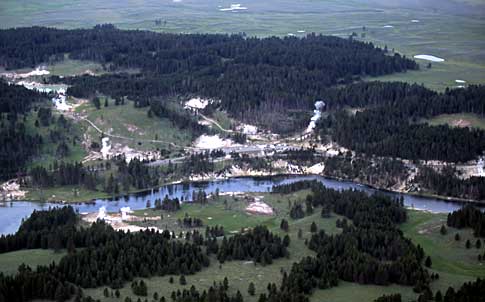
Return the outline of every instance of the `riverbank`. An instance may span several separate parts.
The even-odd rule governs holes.
[[[320,182],[328,188],[339,190],[361,190],[369,195],[378,192],[396,198],[402,198],[404,206],[413,209],[435,213],[450,213],[459,209],[463,206],[463,202],[457,201],[447,201],[426,197],[421,197],[408,194],[396,193],[376,190],[368,186],[348,181],[340,181],[316,175],[273,175],[271,176],[233,178],[215,181],[203,181],[184,183],[178,181],[173,184],[112,198],[98,199],[92,199],[88,202],[57,203],[22,201],[3,203],[0,208],[0,216],[2,220],[0,227],[0,234],[9,234],[17,230],[22,220],[30,216],[34,210],[45,210],[50,207],[70,205],[79,213],[89,213],[98,212],[101,207],[105,207],[107,212],[119,212],[121,208],[128,207],[134,211],[154,206],[156,200],[163,200],[165,196],[172,198],[177,198],[183,202],[192,200],[192,196],[202,190],[209,196],[218,192],[231,195],[253,192],[257,194],[271,192],[274,186],[294,183],[305,180],[314,180]],[[485,208],[481,203],[480,208]]]
[[[207,177],[193,177],[166,182],[154,187],[142,189],[135,189],[116,195],[111,195],[104,192],[96,191],[90,191],[72,186],[44,189],[44,196],[48,196],[48,192],[52,193],[49,198],[45,199],[38,198],[41,195],[26,188],[28,191],[23,201],[56,203],[65,204],[80,204],[84,203],[88,204],[93,202],[98,199],[109,199],[116,200],[121,198],[125,198],[132,194],[140,195],[149,194],[152,190],[156,190],[161,187],[184,184],[201,184],[218,181],[227,181],[231,179],[243,178],[264,179],[269,179],[281,177],[308,176],[316,176],[341,182],[351,183],[360,186],[364,186],[373,190],[399,194],[403,194],[423,198],[435,199],[447,202],[471,203],[481,205],[485,205],[485,201],[475,200],[456,197],[439,195],[428,192],[413,192],[390,188],[381,187],[364,182],[359,182],[354,180],[335,177],[323,174],[295,173],[285,173],[272,172],[268,173],[259,173],[256,175],[233,175],[222,177],[212,175]],[[74,188],[78,190],[77,195],[73,195]]]

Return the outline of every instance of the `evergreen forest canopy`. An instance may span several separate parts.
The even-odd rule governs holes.
[[[271,37],[262,39],[237,35],[207,34],[175,34],[119,30],[111,25],[100,25],[90,29],[65,30],[40,27],[0,30],[0,65],[10,69],[33,67],[43,63],[63,60],[66,53],[73,59],[95,61],[103,64],[110,70],[121,70],[133,67],[142,71],[136,75],[121,74],[117,75],[105,75],[95,79],[91,75],[63,80],[75,85],[68,92],[76,96],[90,96],[97,90],[113,97],[127,96],[141,106],[147,106],[151,97],[179,94],[196,94],[222,100],[222,107],[238,118],[249,120],[257,118],[261,108],[266,113],[272,111],[282,114],[288,109],[310,109],[326,88],[338,84],[350,83],[362,76],[376,76],[419,68],[416,63],[398,54],[391,55],[372,44],[336,37],[311,34],[303,38],[287,37],[283,38]]]
[[[435,159],[452,162],[463,162],[473,159],[482,154],[485,149],[485,131],[476,129],[462,128],[452,128],[448,126],[429,126],[421,120],[442,114],[463,113],[471,113],[485,117],[485,86],[471,86],[465,89],[448,90],[443,93],[437,93],[422,86],[396,82],[387,83],[379,82],[364,82],[350,85],[340,88],[331,88],[327,90],[327,109],[333,113],[319,122],[320,135],[325,138],[329,135],[340,144],[355,151],[372,155],[397,157],[416,160],[420,159],[427,160]],[[350,114],[344,107],[362,108],[354,114]]]
[[[19,118],[31,110],[34,106],[47,100],[47,95],[28,90],[23,87],[14,85],[10,85],[0,79],[0,179],[12,178],[26,162],[34,155],[39,154],[43,140],[39,134],[28,131],[23,118]],[[48,116],[49,114],[44,111],[45,113],[40,116]]]

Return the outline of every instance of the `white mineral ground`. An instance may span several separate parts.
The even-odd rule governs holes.
[[[137,232],[147,230],[152,230],[161,232],[162,230],[156,227],[142,227],[134,225],[127,223],[130,222],[155,221],[160,220],[160,217],[140,217],[132,215],[133,211],[129,207],[125,207],[121,208],[119,213],[107,213],[107,212],[105,207],[101,207],[98,212],[88,213],[81,213],[82,220],[89,223],[93,223],[99,219],[103,221],[111,226],[116,230],[121,230],[125,232]]]
[[[444,62],[445,60],[445,59],[431,55],[421,54],[423,55],[415,55],[414,58],[416,59],[420,59],[429,61],[434,62]]]
[[[198,97],[197,98],[193,98],[186,102],[184,108],[187,109],[203,109],[210,103],[212,103],[212,100],[208,99],[205,99]]]
[[[30,72],[25,73],[7,72],[2,75],[6,76],[8,78],[18,79],[22,79],[31,77],[36,76],[41,76],[50,74],[50,72],[43,67],[37,67],[37,68]]]
[[[218,10],[223,11],[233,11],[242,10],[246,10],[249,8],[241,6],[241,4],[231,4],[229,8],[221,8]]]
[[[234,145],[233,141],[229,139],[223,139],[217,135],[208,135],[202,134],[195,142],[195,146],[196,148],[205,149],[218,149],[228,147],[230,147]]]
[[[250,203],[245,210],[249,213],[256,214],[269,215],[273,215],[273,209],[267,204],[263,202],[259,201],[257,201]]]

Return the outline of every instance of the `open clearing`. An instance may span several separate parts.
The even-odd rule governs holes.
[[[7,274],[12,274],[16,272],[19,266],[23,263],[29,265],[34,270],[37,265],[48,265],[54,262],[58,262],[67,253],[63,252],[59,252],[57,253],[51,250],[33,249],[35,250],[23,250],[1,254],[0,257],[0,272]]]
[[[470,127],[485,130],[485,117],[481,117],[477,115],[464,113],[462,114],[445,114],[434,117],[426,121],[429,124],[434,126],[437,125],[448,125],[451,127]]]
[[[191,132],[183,131],[174,126],[168,119],[162,119],[155,116],[148,118],[148,108],[135,108],[132,102],[127,101],[125,105],[114,106],[114,99],[108,99],[109,106],[104,108],[105,98],[101,97],[101,109],[96,109],[92,103],[87,103],[77,108],[77,112],[84,115],[105,133],[133,138],[135,140],[127,140],[110,138],[112,144],[118,143],[124,146],[139,150],[147,150],[151,151],[164,148],[169,150],[169,144],[153,143],[145,141],[147,140],[157,140],[170,142],[181,146],[190,145],[192,138]],[[100,134],[90,126],[87,133],[91,139],[98,141],[101,144]]]

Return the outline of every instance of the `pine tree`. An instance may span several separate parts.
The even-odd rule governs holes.
[[[432,263],[432,261],[430,257],[428,255],[427,258],[425,260],[425,266],[429,268],[431,267]]]
[[[289,225],[287,220],[283,219],[281,221],[280,227],[283,231],[288,232],[289,228]]]
[[[443,299],[441,291],[438,290],[435,295],[435,302],[442,302]]]
[[[447,230],[445,226],[443,225],[442,224],[440,231],[441,235],[446,235],[447,234]]]
[[[315,222],[312,222],[310,229],[311,232],[313,233],[317,232],[317,226]]]
[[[255,294],[255,286],[253,282],[250,282],[249,286],[248,287],[248,291],[249,295],[254,296]]]

